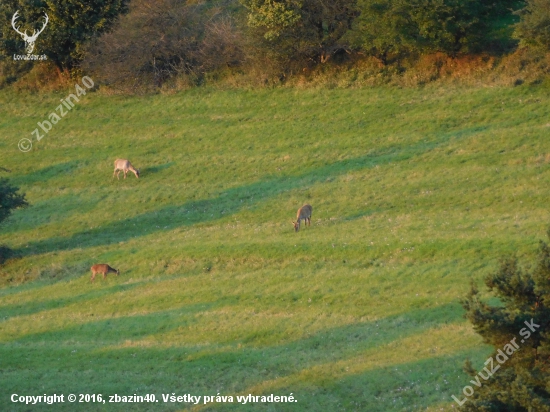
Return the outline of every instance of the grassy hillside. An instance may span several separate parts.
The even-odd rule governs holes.
[[[479,367],[489,352],[462,317],[459,301],[468,290],[470,278],[478,281],[495,268],[500,256],[514,251],[522,259],[532,257],[549,224],[550,102],[546,88],[521,86],[516,88],[433,88],[415,89],[215,91],[200,89],[174,95],[142,98],[110,97],[91,92],[28,153],[19,152],[16,144],[52,112],[66,94],[32,95],[0,94],[0,165],[12,170],[10,180],[22,188],[33,207],[19,211],[0,229],[0,240],[21,255],[0,269],[0,410],[29,410],[8,400],[12,393],[31,395],[49,393],[156,394],[159,404],[133,404],[131,410],[186,410],[381,411],[451,410],[453,394],[458,396],[470,379],[461,370],[467,356]],[[183,403],[162,403],[161,393],[182,395],[293,394],[298,403],[266,405],[211,404],[200,409]],[[112,179],[113,160],[128,157],[141,171],[141,178]],[[295,234],[290,221],[305,201],[313,206],[312,225]],[[39,410],[129,410],[127,404],[64,404]],[[122,272],[90,283],[90,265],[107,262]]]

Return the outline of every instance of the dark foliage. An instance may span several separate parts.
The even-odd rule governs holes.
[[[25,198],[25,195],[18,193],[19,188],[11,185],[8,180],[4,178],[0,178],[0,223],[7,219],[14,209],[25,207],[29,205],[28,204]]]
[[[386,63],[388,56],[405,53],[443,52],[451,56],[455,56],[460,53],[468,53],[486,50],[494,21],[511,15],[514,2],[510,0],[485,1],[471,0],[360,0],[361,15],[357,20],[354,29],[349,35],[350,40],[355,46],[363,49]]]
[[[1,265],[6,262],[9,258],[13,257],[14,253],[11,249],[4,245],[0,245],[0,265]]]
[[[18,193],[19,188],[11,185],[8,180],[4,178],[0,178],[0,224],[9,217],[13,210],[28,206],[25,196],[26,195]],[[12,256],[12,250],[4,245],[0,245],[0,264],[4,263],[9,258]],[[1,170],[8,171],[6,168],[0,168]]]
[[[501,306],[492,306],[480,300],[478,292],[474,285],[463,305],[467,312],[466,316],[472,323],[476,332],[482,336],[485,342],[495,347],[493,358],[514,339],[519,346],[500,366],[498,370],[486,380],[482,379],[482,384],[466,402],[462,407],[462,411],[481,411],[546,412],[550,411],[550,390],[548,383],[550,376],[550,247],[545,242],[541,242],[538,256],[531,270],[522,269],[515,258],[510,257],[502,260],[499,270],[485,279],[486,286],[501,300]],[[477,374],[471,365],[467,362],[465,370],[473,377]],[[487,367],[478,373],[487,376]],[[529,329],[528,325],[536,324],[535,331]]]
[[[53,61],[60,70],[71,69],[77,65],[83,56],[83,45],[93,37],[110,29],[120,14],[126,12],[129,0],[93,0],[89,1],[77,0],[58,1],[54,0],[37,0],[33,1],[17,0],[8,0],[0,2],[0,16],[2,17],[0,25],[0,52],[6,64],[13,65],[15,69],[28,69],[34,64],[26,62],[13,62],[12,54],[26,54],[25,43],[19,34],[12,27],[12,18],[15,12],[19,10],[19,18],[16,23],[22,32],[26,31],[30,35],[34,29],[39,30],[45,22],[45,12],[49,18],[47,25],[37,39],[34,53],[39,55],[46,54],[49,60]]]
[[[259,51],[269,55],[287,65],[294,60],[319,62],[324,63],[334,54],[341,50],[346,48],[346,44],[340,40],[351,28],[354,20],[360,13],[356,0],[340,0],[330,1],[308,0],[303,1],[285,0],[279,1],[257,0],[240,0],[248,12],[248,25],[250,29],[249,33]]]

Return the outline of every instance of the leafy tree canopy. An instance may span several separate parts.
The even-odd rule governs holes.
[[[248,9],[248,25],[252,30],[252,34],[258,38],[264,48],[273,50],[279,54],[291,58],[306,58],[315,59],[319,58],[324,63],[339,47],[338,42],[351,27],[353,20],[360,14],[357,5],[357,0],[336,0],[330,1],[308,0],[241,0],[241,3]]]
[[[71,69],[81,60],[83,44],[91,38],[108,30],[120,14],[126,12],[129,0],[66,0],[62,1],[52,0],[36,0],[32,1],[18,0],[7,0],[0,3],[0,15],[2,19],[0,26],[0,38],[1,52],[6,60],[11,60],[13,54],[25,54],[25,43],[17,32],[12,27],[12,18],[15,12],[19,11],[18,25],[21,31],[27,31],[29,35],[35,30],[40,30],[45,20],[45,12],[48,16],[48,25],[36,40],[37,47],[34,54],[45,54],[61,69]]]

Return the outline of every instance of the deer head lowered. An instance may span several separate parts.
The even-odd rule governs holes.
[[[31,36],[27,35],[27,31],[21,33],[15,23],[19,15],[19,11],[15,11],[17,12],[13,15],[12,22],[12,26],[17,33],[21,35],[23,39],[26,43],[26,50],[28,55],[32,54],[35,46],[35,42],[40,34],[45,28],[49,20],[48,16],[45,12],[45,19],[44,23],[42,27],[39,31],[33,30],[33,35]]]

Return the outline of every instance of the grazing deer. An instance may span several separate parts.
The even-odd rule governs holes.
[[[118,277],[119,273],[119,270],[113,268],[106,264],[96,264],[91,267],[92,274],[91,281],[93,282],[95,277],[97,273],[101,273],[103,275],[103,279],[105,279],[106,275],[111,272],[116,274]]]
[[[28,35],[26,30],[23,32],[19,31],[19,27],[15,25],[19,15],[19,11],[16,11],[12,18],[12,26],[17,33],[21,35],[26,44],[26,50],[28,55],[32,54],[35,46],[35,43],[38,37],[45,28],[49,20],[48,16],[45,12],[45,20],[42,27],[39,31],[33,30],[33,35],[31,36]]]
[[[311,218],[312,212],[312,206],[308,204],[304,204],[297,212],[297,222],[293,222],[294,228],[296,232],[299,231],[300,227],[301,220],[304,220],[306,225],[310,225]]]
[[[135,169],[129,161],[125,159],[119,159],[115,160],[114,164],[115,170],[114,168],[113,179],[116,173],[117,178],[119,179],[120,170],[124,172],[124,178],[125,180],[128,172],[129,171],[130,171],[134,173],[137,179],[138,178],[139,178],[140,173],[140,169]]]

